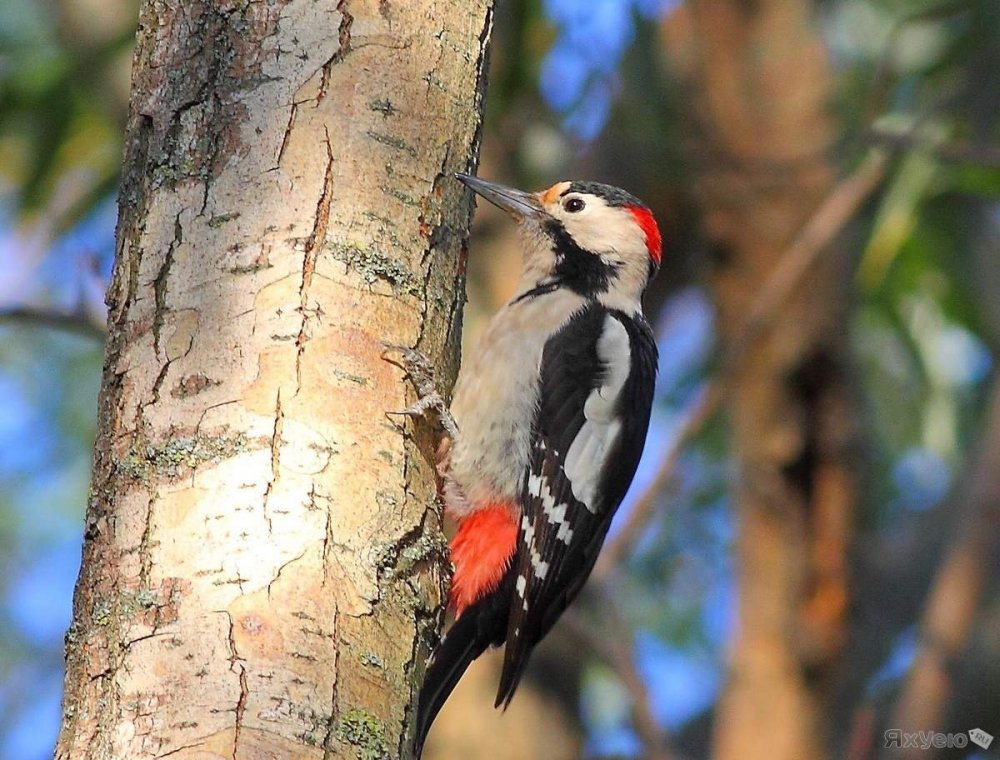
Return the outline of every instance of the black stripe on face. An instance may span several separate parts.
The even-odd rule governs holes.
[[[559,288],[560,284],[559,280],[552,280],[545,282],[540,282],[533,288],[523,293],[515,298],[511,303],[517,303],[521,301],[533,298],[553,292]]]
[[[598,255],[585,250],[578,245],[560,222],[554,219],[545,221],[545,230],[553,242],[553,249],[556,259],[554,270],[555,278],[564,286],[585,297],[591,297],[608,290],[611,279],[617,270],[617,265],[606,262]]]

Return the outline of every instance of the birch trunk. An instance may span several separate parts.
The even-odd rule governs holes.
[[[444,566],[432,464],[403,427],[383,415],[413,400],[399,369],[381,359],[382,341],[419,347],[437,363],[442,385],[453,376],[459,337],[468,202],[450,172],[471,169],[477,156],[485,54],[491,26],[491,0],[271,0],[264,2],[144,0],[140,16],[121,195],[116,265],[109,293],[109,330],[84,555],[67,642],[67,677],[58,758],[394,758],[403,756],[418,683],[439,616]]]

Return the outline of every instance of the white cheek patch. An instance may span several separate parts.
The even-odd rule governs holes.
[[[586,506],[589,511],[596,512],[598,507],[596,503],[597,490],[608,452],[615,442],[620,431],[621,421],[615,417],[614,410],[631,370],[631,348],[628,333],[620,321],[609,315],[605,321],[603,332],[597,342],[597,355],[603,366],[606,374],[602,385],[592,391],[585,402],[584,410],[585,422],[569,448],[563,469],[570,483],[574,497]]]
[[[574,214],[561,211],[557,216],[576,243],[585,250],[598,253],[606,260],[635,259],[645,265],[648,258],[644,232],[635,221],[633,216],[623,208],[608,206],[603,199],[592,197],[587,199],[587,207],[583,212]]]

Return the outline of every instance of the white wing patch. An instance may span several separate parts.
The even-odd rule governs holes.
[[[570,483],[574,497],[592,512],[597,512],[596,491],[608,451],[615,442],[622,424],[613,414],[619,396],[628,378],[631,367],[631,347],[628,333],[622,322],[608,314],[601,335],[597,342],[597,355],[605,369],[606,376],[602,385],[592,391],[585,402],[584,410],[585,422],[569,448],[563,469]]]

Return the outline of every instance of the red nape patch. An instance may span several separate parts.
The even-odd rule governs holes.
[[[518,534],[515,509],[511,504],[499,503],[479,509],[462,520],[456,534],[451,542],[451,559],[455,569],[450,592],[449,605],[458,617],[471,604],[496,587],[510,563],[515,547]]]
[[[645,242],[651,259],[659,266],[661,258],[662,239],[657,223],[651,211],[643,207],[637,206],[627,206],[628,210],[632,213],[637,222],[645,234]]]

